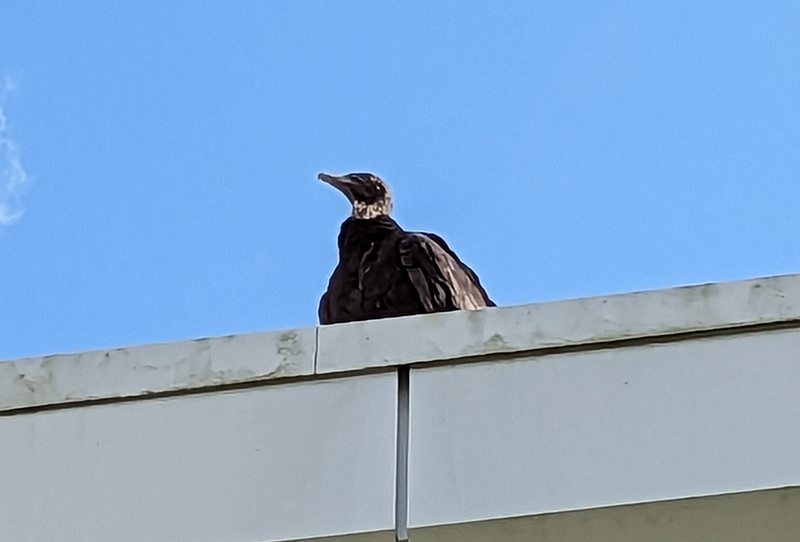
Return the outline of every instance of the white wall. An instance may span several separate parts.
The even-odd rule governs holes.
[[[0,540],[18,542],[126,542],[205,542],[275,540],[355,532],[393,529],[396,380],[389,374],[218,393],[59,410],[0,418],[2,461],[0,468]]]
[[[787,330],[495,362],[415,370],[411,372],[410,527],[414,527],[744,491],[800,484],[800,330]]]

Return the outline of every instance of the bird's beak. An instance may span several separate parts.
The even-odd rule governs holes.
[[[345,176],[335,176],[324,173],[320,173],[318,176],[319,180],[336,188],[345,194],[349,199],[351,195],[350,186],[354,183],[351,179]]]

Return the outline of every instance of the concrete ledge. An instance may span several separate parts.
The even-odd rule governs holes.
[[[0,363],[0,412],[49,405],[114,398],[128,398],[293,377],[391,367],[404,364],[444,361],[598,344],[614,341],[670,336],[705,331],[734,330],[758,325],[800,323],[800,274],[777,277],[548,303],[407,317],[126,348],[25,359]]]
[[[779,277],[677,288],[664,290],[509,307],[435,314],[324,326],[319,328],[317,373],[327,373],[410,363],[533,351],[540,349],[588,345],[605,342],[747,327],[757,325],[796,322],[800,325],[800,274]]]
[[[190,341],[32,358],[0,363],[0,412],[39,406],[111,398],[126,398],[227,384],[234,384],[313,374],[315,343],[315,328],[306,328]]]

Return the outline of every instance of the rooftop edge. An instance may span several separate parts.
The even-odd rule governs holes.
[[[597,345],[618,341],[676,336],[708,331],[740,331],[748,327],[800,323],[800,274],[789,275],[525,305],[424,315],[287,330],[22,359],[0,362],[0,412],[87,401],[132,398],[226,386],[391,367],[402,364],[472,360],[519,353]]]

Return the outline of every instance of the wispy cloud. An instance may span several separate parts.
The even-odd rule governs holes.
[[[20,153],[17,145],[10,135],[10,130],[4,108],[7,96],[16,89],[17,83],[5,74],[0,91],[0,227],[13,224],[20,219],[24,211],[22,206],[21,197],[26,185],[30,182],[30,178],[24,169],[20,160]]]

